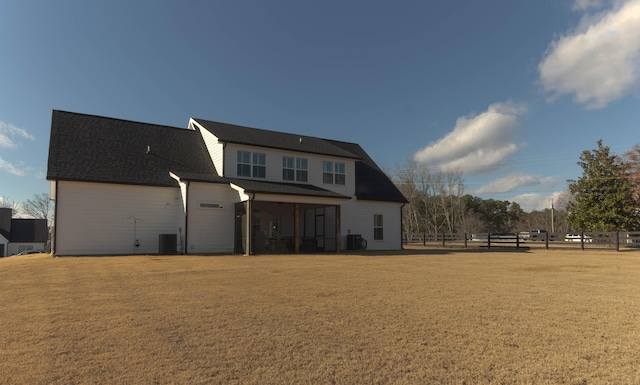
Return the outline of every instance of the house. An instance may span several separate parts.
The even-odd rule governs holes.
[[[401,210],[407,201],[397,188],[358,144],[246,127],[194,118],[189,119],[187,129],[53,110],[47,176],[51,184],[51,196],[55,201],[55,230],[53,240],[53,252],[58,255],[146,254],[275,253],[332,252],[359,248],[365,243],[369,250],[401,249]]]
[[[48,239],[47,219],[20,219],[12,218],[12,208],[0,208],[0,257],[14,255],[24,251],[35,250],[44,250]]]

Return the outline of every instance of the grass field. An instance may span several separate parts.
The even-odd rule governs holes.
[[[215,256],[55,258],[39,255],[0,259],[0,384],[519,384],[640,384],[640,252],[540,250],[520,251],[409,251],[384,255]]]

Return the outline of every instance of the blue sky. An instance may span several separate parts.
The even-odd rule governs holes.
[[[582,172],[576,164],[581,151],[596,148],[598,138],[619,155],[640,141],[640,0],[584,0],[320,1],[74,1],[1,0],[0,4],[0,197],[20,202],[49,190],[46,173],[51,111],[57,109],[186,128],[191,117],[359,143],[382,168],[394,171],[411,160],[428,169],[458,169],[463,173],[467,193],[487,198],[516,201],[527,211],[548,207],[552,198],[567,189],[566,179],[576,179]]]

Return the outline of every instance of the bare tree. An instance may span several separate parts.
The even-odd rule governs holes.
[[[52,207],[50,199],[49,194],[43,193],[41,194],[35,194],[31,199],[27,199],[23,204],[22,208],[25,213],[30,216],[34,218],[41,219],[51,219],[51,211]]]
[[[632,149],[624,153],[622,160],[627,166],[627,176],[631,181],[633,186],[634,192],[636,199],[640,199],[640,144],[635,144]]]
[[[414,181],[414,172],[409,162],[405,166],[397,168],[393,179],[395,184],[409,202],[409,203],[403,206],[403,222],[402,220],[403,227],[402,231],[406,234],[414,234],[422,232],[420,218],[419,207],[416,203],[418,194]]]
[[[461,171],[448,171],[446,172],[440,172],[438,196],[440,201],[441,211],[447,230],[451,233],[458,231],[462,221],[465,207],[461,198],[464,194],[465,188]]]
[[[464,203],[460,200],[464,193],[464,185],[461,172],[455,171],[447,171],[433,170],[410,159],[400,168],[396,172],[395,182],[410,203],[403,208],[403,232],[412,234],[425,232],[432,233],[438,233],[443,231],[454,232],[458,231],[464,215]]]
[[[19,207],[18,203],[13,200],[9,198],[4,197],[0,197],[0,208],[11,208],[12,210],[12,216],[16,216],[18,212],[19,208]]]

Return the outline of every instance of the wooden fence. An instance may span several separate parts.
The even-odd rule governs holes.
[[[476,234],[462,233],[439,233],[403,234],[403,244],[428,247],[473,248],[512,247],[519,248],[579,248],[583,250],[588,249],[614,249],[618,251],[640,249],[640,231],[632,232],[616,232],[576,232],[568,234],[562,233],[551,233],[547,232],[523,235],[523,233],[515,234],[502,234],[480,233]]]

